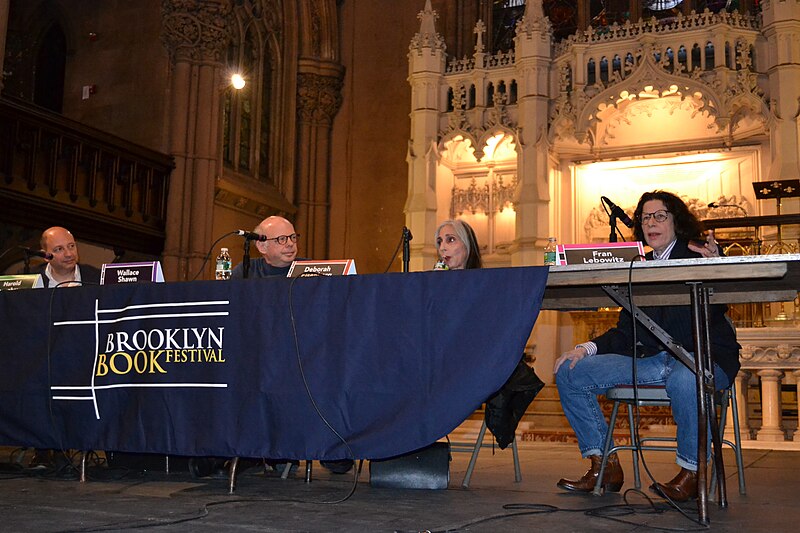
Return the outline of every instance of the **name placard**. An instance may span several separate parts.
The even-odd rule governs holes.
[[[0,290],[13,290],[37,288],[43,288],[43,282],[40,274],[24,274],[22,275],[6,275],[0,276]]]
[[[294,261],[291,266],[287,276],[291,278],[296,277],[325,276],[353,275],[357,273],[354,259],[348,259],[345,260],[309,261],[311,260],[298,261]]]
[[[578,244],[557,245],[557,265],[594,264],[621,263],[627,263],[640,256],[643,261],[644,251],[643,244],[639,241],[634,242],[608,243]]]
[[[162,267],[158,261],[152,262],[122,263],[104,264],[102,267],[101,278],[100,285],[106,285],[146,282],[164,282]]]

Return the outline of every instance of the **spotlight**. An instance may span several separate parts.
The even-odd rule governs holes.
[[[245,87],[246,81],[239,73],[231,75],[231,83],[235,90],[240,90]]]

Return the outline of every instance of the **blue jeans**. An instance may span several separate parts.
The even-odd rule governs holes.
[[[632,384],[631,357],[615,354],[599,354],[581,359],[572,370],[567,361],[559,369],[556,379],[563,410],[576,435],[582,456],[601,455],[608,429],[608,424],[600,408],[597,396],[617,385]],[[643,385],[665,385],[670,400],[673,417],[677,426],[677,465],[692,471],[697,471],[697,441],[698,437],[696,379],[694,373],[667,352],[662,352],[654,356],[636,360],[638,384]],[[719,366],[715,364],[715,386],[719,390],[729,387],[728,378]]]

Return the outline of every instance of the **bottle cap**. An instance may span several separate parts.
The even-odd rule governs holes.
[[[221,250],[221,252],[228,252],[228,248],[226,247],[222,247]]]

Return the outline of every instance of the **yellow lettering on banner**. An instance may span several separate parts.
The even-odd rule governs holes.
[[[98,357],[97,364],[96,377],[105,376],[108,372],[108,367],[106,363],[106,354],[99,354]]]
[[[117,352],[110,356],[109,365],[111,370],[114,374],[121,375],[127,374],[131,370],[133,366],[133,362],[131,356],[124,352]],[[123,373],[117,368],[116,363],[117,356],[122,356],[125,360],[127,368]]]
[[[209,349],[204,351],[205,362],[224,363],[225,361],[222,355],[222,350]]]
[[[145,374],[147,367],[147,353],[143,351],[137,351],[134,357],[134,367],[137,374]]]
[[[159,373],[167,374],[167,373],[160,365],[158,361],[159,356],[165,351],[163,350],[156,351],[151,349],[150,354],[150,363],[149,367],[150,367],[149,373],[154,373],[156,372],[155,368],[157,368]]]

